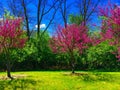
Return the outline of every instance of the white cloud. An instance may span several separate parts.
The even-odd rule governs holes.
[[[40,27],[41,28],[46,28],[46,25],[45,24],[41,24]],[[38,28],[38,25],[35,25],[36,28]]]
[[[0,18],[0,21],[4,20],[2,19],[4,18]]]

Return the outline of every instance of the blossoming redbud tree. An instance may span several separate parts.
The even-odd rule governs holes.
[[[7,61],[4,62],[6,62],[7,74],[8,77],[12,79],[13,79],[13,78],[10,73],[11,71],[11,60],[12,62],[11,57],[10,55],[12,50],[15,49],[23,48],[27,39],[24,33],[25,33],[22,29],[21,25],[22,23],[22,19],[20,18],[16,18],[18,19],[9,19],[1,20],[0,23],[0,53],[2,53],[6,56],[3,58]]]
[[[82,24],[78,26],[79,25],[73,24],[71,25],[69,25],[65,28],[61,28],[63,27],[58,26],[58,28],[55,35],[54,35],[50,41],[50,46],[53,52],[57,53],[61,52],[64,53],[64,52],[68,53],[68,54],[70,57],[69,63],[70,63],[72,69],[72,73],[74,73],[75,66],[76,60],[75,61],[74,51],[78,51],[80,55],[81,53],[82,55],[84,48],[85,50],[88,46],[89,41],[90,43],[90,37],[89,39],[87,32],[88,34],[88,31],[86,27]]]
[[[102,40],[108,40],[110,45],[112,45],[116,47],[117,49],[116,57],[120,60],[120,6],[116,5],[111,5],[113,4],[109,3],[108,6],[104,7],[105,8],[100,8],[100,17],[101,15],[104,19],[102,21],[102,25],[101,30],[102,30],[101,34],[102,36]]]

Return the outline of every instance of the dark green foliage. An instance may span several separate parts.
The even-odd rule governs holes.
[[[116,48],[114,46],[110,46],[107,41],[105,42],[103,42],[96,46],[93,46],[88,49],[87,54],[87,58],[88,68],[93,69],[100,69],[112,71],[110,70],[116,70],[117,68],[117,71],[119,66],[120,68],[119,62],[117,62],[117,60],[114,54],[111,53],[115,52]]]

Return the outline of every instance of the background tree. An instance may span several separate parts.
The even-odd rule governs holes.
[[[43,20],[45,17],[48,19],[47,24],[45,28],[42,33],[44,34],[47,30],[48,28],[52,23],[52,21],[53,21],[55,16],[58,9],[58,5],[57,7],[58,3],[58,1],[56,0],[48,1],[50,0],[38,0],[37,5],[37,34],[39,38],[40,30],[40,25],[41,25]],[[50,17],[48,15],[51,13]],[[48,16],[49,18],[47,18]]]
[[[83,25],[82,24],[79,26],[78,26],[74,24],[72,25],[67,26],[67,28],[62,28],[58,27],[58,29],[56,35],[52,37],[51,42],[50,40],[50,44],[52,49],[55,53],[61,52],[65,53],[63,52],[67,52],[70,57],[69,63],[70,63],[72,69],[72,73],[74,73],[75,66],[76,62],[74,52],[79,52],[79,54],[83,53],[83,50],[88,47],[87,44],[89,43],[90,39],[87,34],[87,28]]]
[[[28,39],[30,39],[31,33],[32,33],[30,29],[30,24],[34,18],[32,16],[33,9],[32,11],[31,8],[29,5],[33,3],[32,0],[26,0],[28,1],[24,0],[8,0],[7,4],[8,2],[8,7],[11,13],[12,14],[16,17],[24,17],[24,29],[26,29],[27,33]],[[34,25],[31,27],[34,28]]]
[[[85,23],[83,24],[87,25],[88,22],[94,13],[96,12],[98,4],[99,4],[100,0],[95,0],[93,3],[93,0],[76,0],[76,7],[78,8],[80,16],[81,17],[83,22]],[[77,15],[75,18],[78,17]]]
[[[67,27],[67,7],[68,3],[67,5],[67,0],[58,0],[60,4],[59,5],[60,13],[61,13],[64,24],[64,27]]]

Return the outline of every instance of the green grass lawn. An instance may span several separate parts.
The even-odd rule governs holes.
[[[32,71],[28,72],[13,72],[12,74],[15,78],[14,80],[10,80],[5,77],[6,73],[1,72],[0,75],[0,90],[120,90],[120,73],[118,72],[76,72],[78,73],[74,75],[70,73],[72,72],[58,71]]]

